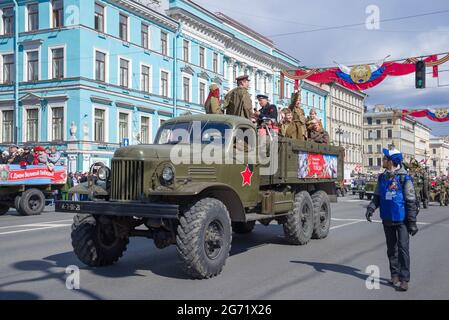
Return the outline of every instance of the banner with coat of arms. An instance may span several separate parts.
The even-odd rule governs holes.
[[[365,90],[376,86],[385,80],[389,76],[402,76],[411,74],[416,72],[416,62],[419,60],[415,58],[410,58],[402,62],[382,61],[374,64],[358,65],[350,67],[337,63],[337,67],[326,69],[303,69],[292,71],[281,71],[281,85],[285,77],[297,81],[306,79],[320,84],[336,82],[349,89],[359,91]],[[449,61],[449,53],[439,60],[437,55],[433,55],[429,56],[423,60],[427,67],[433,67],[433,76],[438,78],[438,66]],[[281,95],[283,92],[281,86]]]
[[[406,116],[416,117],[417,118],[422,118],[426,117],[430,120],[437,122],[445,122],[449,121],[449,109],[441,109],[431,110],[427,109],[419,110],[408,110],[404,109],[403,111],[402,109],[401,116],[403,120]]]

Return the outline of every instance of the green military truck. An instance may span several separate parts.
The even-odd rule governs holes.
[[[375,189],[377,185],[377,178],[375,175],[372,175],[368,176],[365,182],[361,185],[357,191],[359,195],[360,200],[363,200],[366,196],[366,199],[371,200],[374,195]]]
[[[175,118],[165,122],[159,129],[153,145],[140,145],[121,148],[115,152],[110,169],[106,167],[99,168],[96,175],[99,180],[106,181],[106,190],[97,196],[94,188],[90,188],[88,202],[56,201],[56,211],[75,213],[71,236],[74,252],[83,263],[95,267],[111,265],[119,259],[127,248],[129,237],[146,237],[154,240],[155,246],[161,249],[176,244],[178,255],[187,274],[194,278],[204,279],[219,275],[229,255],[233,231],[240,234],[251,233],[257,221],[266,226],[273,221],[283,225],[286,241],[293,245],[305,245],[312,239],[322,239],[328,235],[331,221],[330,201],[336,201],[335,182],[343,180],[343,148],[276,137],[274,132],[256,128],[253,123],[243,118],[225,115],[196,115]],[[203,159],[198,163],[192,158],[211,153],[212,140],[217,147],[214,151],[234,160],[223,163],[209,163]],[[254,149],[246,135],[256,137],[258,154],[270,161],[250,163],[250,154]],[[186,163],[179,161],[178,156],[184,148],[191,161]],[[194,138],[199,127],[201,139]],[[243,152],[244,159],[237,157],[238,151]]]

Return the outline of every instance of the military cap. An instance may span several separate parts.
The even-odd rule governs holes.
[[[241,81],[246,80],[250,81],[249,76],[250,75],[242,75],[238,77],[237,76],[236,81]]]
[[[255,97],[258,99],[264,99],[268,100],[270,98],[268,96],[261,94],[260,94]]]

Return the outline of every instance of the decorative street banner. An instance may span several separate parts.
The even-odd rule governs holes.
[[[67,171],[66,167],[59,166],[55,166],[51,172],[47,166],[43,165],[39,166],[32,166],[22,167],[19,165],[0,165],[0,186],[11,185],[35,185],[58,184],[65,184],[67,180]]]
[[[402,110],[402,119],[403,119],[407,116],[409,116],[419,118],[427,117],[430,120],[437,122],[444,122],[449,121],[449,109],[438,109],[434,111],[432,111],[427,109],[423,109],[425,110]]]
[[[312,178],[316,178],[333,179],[337,178],[338,170],[337,171],[338,157],[335,155],[327,155],[310,153],[306,153],[300,152],[298,155],[298,178],[303,179]]]
[[[283,87],[283,78],[287,77],[293,80],[298,81],[306,79],[320,84],[336,82],[349,89],[359,91],[365,90],[374,87],[382,82],[389,76],[404,76],[416,72],[416,58],[410,58],[402,62],[382,61],[375,64],[357,65],[350,67],[337,63],[337,67],[326,69],[303,69],[292,71],[281,71],[281,88]],[[438,77],[438,66],[449,61],[449,54],[439,59],[437,55],[432,55],[424,59],[427,67],[432,67],[434,77]],[[281,96],[284,90],[281,89]]]

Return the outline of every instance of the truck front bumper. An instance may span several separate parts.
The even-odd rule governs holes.
[[[179,206],[171,204],[150,203],[138,202],[124,202],[102,201],[56,201],[55,206],[55,211],[57,212],[74,213],[96,215],[116,216],[119,217],[124,216],[128,217],[151,218],[178,219],[179,211]]]

